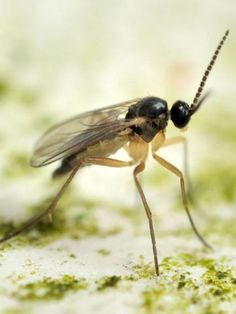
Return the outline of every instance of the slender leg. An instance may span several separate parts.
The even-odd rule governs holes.
[[[96,165],[112,167],[124,167],[131,166],[135,164],[135,160],[125,161],[110,158],[100,157],[88,157],[82,162],[85,163]]]
[[[137,177],[137,175],[143,171],[145,167],[145,163],[143,162],[141,162],[134,170],[133,174],[134,176],[135,183],[139,193],[142,200],[143,205],[145,209],[146,214],[148,219],[149,224],[149,228],[152,242],[152,245],[154,260],[156,275],[159,276],[159,270],[157,254],[156,243],[154,230],[152,218],[152,213],[146,200],[143,190]]]
[[[0,239],[0,243],[6,242],[7,241],[13,238],[23,232],[33,227],[34,226],[45,217],[48,216],[50,220],[51,219],[53,210],[54,210],[58,202],[62,196],[72,180],[75,175],[83,163],[90,163],[107,166],[114,167],[121,167],[133,165],[134,161],[122,161],[114,159],[104,158],[87,158],[80,162],[72,171],[59,191],[48,207],[43,211],[34,217],[30,219],[22,226],[17,229],[11,233]]]
[[[18,235],[24,231],[29,229],[33,227],[34,226],[45,217],[48,216],[50,217],[58,202],[64,193],[66,189],[81,166],[81,164],[78,164],[73,170],[70,174],[61,188],[53,200],[47,208],[43,211],[34,217],[30,219],[22,226],[17,229],[11,233],[0,239],[0,243],[2,243],[13,238]]]
[[[168,146],[182,143],[183,145],[183,163],[184,175],[186,179],[187,187],[186,186],[187,195],[190,196],[190,200],[192,201],[193,200],[192,193],[192,187],[190,178],[189,174],[188,159],[188,143],[187,139],[183,136],[177,136],[164,140],[166,141],[162,144],[161,149],[162,147],[166,147]]]
[[[188,171],[187,158],[188,150],[187,141],[185,137],[183,136],[178,136],[166,139],[165,136],[166,135],[162,132],[159,132],[154,139],[152,143],[152,152],[156,152],[158,149],[172,145],[183,143],[184,151],[184,172],[186,177],[188,177]]]
[[[140,195],[145,209],[149,224],[149,228],[152,242],[154,261],[155,265],[155,269],[157,276],[159,275],[159,271],[157,253],[156,245],[155,236],[152,218],[152,214],[147,202],[143,191],[139,181],[137,177],[137,175],[143,171],[145,167],[145,163],[141,162],[138,166],[136,166],[133,173],[136,186]],[[119,167],[130,166],[135,164],[135,160],[127,161],[123,161],[107,158],[91,158],[93,157],[86,159],[86,162],[98,165],[113,167]]]
[[[188,217],[193,230],[198,238],[202,243],[205,246],[210,249],[212,249],[212,247],[207,243],[203,237],[199,232],[195,225],[190,213],[188,206],[187,196],[185,188],[185,184],[182,172],[177,168],[173,165],[164,159],[153,152],[153,158],[165,168],[179,177],[180,181],[181,192],[183,205],[184,207]]]

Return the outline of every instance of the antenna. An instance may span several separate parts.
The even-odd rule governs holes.
[[[229,33],[229,30],[227,30],[221,40],[217,47],[209,64],[208,65],[207,69],[206,69],[202,78],[198,89],[190,108],[193,114],[197,109],[198,109],[200,105],[206,97],[204,95],[203,98],[199,100],[208,77],[210,72],[211,72],[213,66],[221,49]]]

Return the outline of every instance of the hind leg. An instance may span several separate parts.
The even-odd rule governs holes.
[[[66,180],[54,198],[47,208],[42,211],[42,212],[28,220],[27,222],[17,229],[9,234],[0,239],[0,243],[2,243],[15,237],[24,231],[31,229],[34,226],[39,222],[45,217],[47,217],[51,218],[52,213],[61,198],[68,187],[70,183],[82,165],[88,163],[106,166],[115,167],[121,167],[130,166],[134,164],[134,161],[122,161],[114,159],[104,158],[89,158],[85,159],[75,166]]]

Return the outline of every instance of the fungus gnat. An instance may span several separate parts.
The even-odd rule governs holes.
[[[151,97],[137,98],[100,109],[87,112],[74,117],[51,128],[40,138],[36,145],[31,161],[32,167],[42,167],[61,159],[61,165],[53,172],[53,178],[68,174],[67,178],[56,196],[45,210],[29,220],[20,228],[0,239],[0,243],[12,238],[35,225],[46,216],[50,216],[61,197],[77,172],[82,166],[91,165],[98,165],[112,167],[121,167],[134,166],[133,175],[135,183],[143,204],[148,220],[156,273],[159,276],[159,270],[152,214],[137,176],[145,169],[145,164],[148,154],[149,143],[151,147],[152,157],[162,166],[179,178],[183,205],[193,230],[204,246],[211,248],[201,235],[195,225],[189,211],[184,177],[180,170],[157,154],[158,148],[183,141],[183,137],[165,139],[165,133],[169,118],[178,129],[184,128],[205,100],[207,94],[201,95],[208,76],[229,33],[228,29],[217,47],[209,64],[205,71],[194,99],[191,105],[179,100],[175,102],[169,111],[166,101],[158,97]],[[124,161],[111,158],[109,156],[124,147],[130,156],[130,161]]]

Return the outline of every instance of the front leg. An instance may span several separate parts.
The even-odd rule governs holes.
[[[200,233],[197,228],[190,213],[188,206],[188,202],[187,195],[185,187],[185,183],[183,175],[181,171],[173,165],[167,161],[163,158],[153,152],[153,158],[161,165],[168,170],[174,174],[178,177],[180,181],[180,185],[181,191],[182,201],[183,205],[188,217],[193,230],[198,238],[203,244],[205,246],[210,249],[212,249],[212,248],[206,241]]]
[[[186,190],[188,195],[191,202],[192,202],[196,201],[194,200],[192,191],[193,191],[191,182],[189,174],[189,169],[188,164],[189,166],[188,157],[188,143],[187,139],[183,136],[176,136],[171,138],[165,139],[165,134],[161,134],[160,136],[159,132],[156,137],[154,139],[152,145],[152,152],[154,153],[160,148],[168,147],[169,146],[179,144],[183,144],[183,168],[184,174],[186,181],[186,186],[187,186]]]

